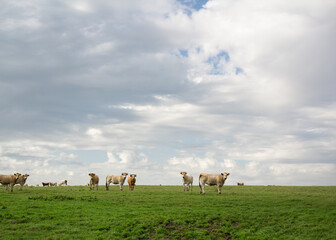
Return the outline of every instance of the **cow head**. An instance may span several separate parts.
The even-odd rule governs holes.
[[[188,173],[184,171],[179,173],[182,174],[180,175],[184,176]]]
[[[28,178],[29,174],[20,175],[24,178],[22,179],[26,180]]]
[[[136,178],[137,175],[135,174],[131,174],[130,177]]]
[[[95,175],[95,173],[89,173],[90,178],[91,177],[94,177]]]
[[[129,173],[124,172],[120,175],[122,175],[126,177],[128,174]]]
[[[21,175],[20,173],[14,173],[13,175],[15,176],[15,180],[18,180]]]
[[[224,180],[228,178],[226,177],[231,174],[229,173],[223,172],[225,173],[221,173],[221,175],[222,175]]]

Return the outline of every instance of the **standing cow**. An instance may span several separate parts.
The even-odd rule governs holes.
[[[45,186],[49,186],[51,184],[48,182],[42,182],[42,186],[44,187]]]
[[[237,186],[244,186],[244,182],[237,182]]]
[[[106,190],[109,190],[109,187],[110,183],[114,184],[118,184],[120,185],[120,189],[122,192],[123,188],[123,185],[125,181],[126,177],[129,174],[125,172],[123,172],[120,176],[110,175],[109,174],[106,178]]]
[[[221,194],[221,189],[224,184],[227,177],[230,173],[229,173],[223,172],[225,173],[217,174],[207,174],[201,173],[199,177],[199,181],[200,193],[205,193],[204,189],[205,185],[206,184],[210,186],[212,186],[217,185],[218,189],[218,194]]]
[[[182,178],[183,188],[185,192],[185,184],[187,187],[187,191],[189,191],[189,188],[192,192],[193,178],[193,176],[188,174],[186,173],[188,172],[180,172],[181,176],[182,174]]]
[[[98,175],[97,175],[94,173],[89,173],[90,178],[89,187],[90,185],[90,190],[94,190],[94,187],[95,185],[98,191],[99,178]]]
[[[59,186],[66,185],[67,187],[67,180],[61,180],[59,184]]]
[[[130,177],[129,175],[128,180],[129,190],[133,191],[134,189],[135,184],[136,180],[136,174],[130,174]]]
[[[16,173],[12,175],[0,175],[0,182],[1,184],[6,186],[6,190],[8,190],[8,185],[12,186],[11,187],[11,192],[13,192],[13,188],[21,174],[20,173]]]
[[[16,182],[16,183],[20,185],[20,189],[22,192],[22,187],[24,186],[29,175],[27,174],[23,174],[25,175],[20,175]]]

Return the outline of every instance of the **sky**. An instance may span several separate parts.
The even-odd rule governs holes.
[[[103,186],[107,174],[119,175],[124,172],[137,174],[137,183],[141,185],[182,185],[180,172],[185,171],[194,176],[194,186],[198,185],[199,173],[231,173],[225,183],[230,186],[242,181],[247,185],[336,185],[336,179],[336,2],[332,0],[213,0],[107,1],[67,0],[49,1],[40,0],[20,1],[0,0],[0,164],[0,174],[30,173],[27,183],[33,185],[48,181],[55,182],[67,178],[69,185],[86,185],[89,181],[88,172],[97,173]]]

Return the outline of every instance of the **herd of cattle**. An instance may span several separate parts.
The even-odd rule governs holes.
[[[200,194],[205,193],[204,189],[206,184],[210,186],[217,186],[218,190],[218,194],[221,194],[221,189],[230,173],[225,172],[218,174],[209,174],[201,173],[199,176],[199,180]],[[14,184],[20,184],[20,189],[21,191],[23,186],[24,186],[29,175],[27,174],[21,175],[20,173],[16,173],[12,175],[0,175],[0,183],[5,186],[6,186],[7,191],[10,184],[12,193],[13,189]],[[110,190],[109,189],[110,184],[119,184],[121,192],[122,190],[128,173],[124,172],[120,175],[108,175],[106,178],[106,190]],[[187,188],[187,191],[192,190],[193,180],[193,176],[184,171],[179,173],[182,175],[182,181],[184,192]],[[94,186],[98,191],[99,176],[94,173],[89,173],[90,179],[89,184],[90,190],[94,190]],[[133,191],[136,181],[136,174],[130,174],[127,181],[129,186],[129,190]],[[42,186],[57,186],[57,182],[42,182]],[[61,180],[58,186],[67,185],[67,180]],[[245,183],[237,183],[238,186],[242,186]]]

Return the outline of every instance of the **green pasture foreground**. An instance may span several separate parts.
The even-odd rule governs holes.
[[[66,187],[26,187],[20,192],[16,186],[13,193],[6,192],[4,188],[0,188],[0,239],[315,239],[336,239],[336,187],[291,187],[269,186],[223,186],[222,195],[217,194],[214,187],[206,187],[206,195],[200,195],[198,186],[194,186],[194,192],[183,192],[182,186],[136,186],[133,192],[128,190],[127,185],[122,193],[117,186],[111,186],[108,192],[104,186],[100,186],[98,191],[90,191],[88,186],[70,186]]]

